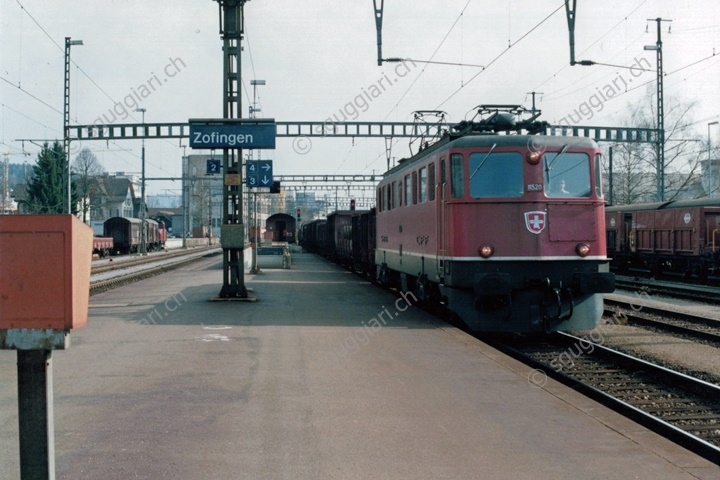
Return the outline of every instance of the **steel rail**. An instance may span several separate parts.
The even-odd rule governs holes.
[[[114,258],[122,259],[122,261],[112,261],[114,257],[110,257],[110,262],[103,264],[96,264],[91,267],[91,275],[96,275],[101,273],[129,268],[136,266],[188,255],[190,253],[206,250],[211,250],[217,247],[206,247],[196,247],[189,251],[181,250],[169,251],[160,256],[152,253],[145,257],[133,257],[123,256]]]
[[[154,276],[180,267],[213,255],[220,254],[222,250],[218,247],[201,251],[186,252],[185,255],[175,255],[176,261],[159,265],[152,265],[164,260],[168,260],[168,257],[157,258],[153,261],[146,261],[147,268],[124,273],[120,272],[111,278],[103,280],[92,280],[92,276],[90,283],[90,296],[106,291],[115,287]],[[133,266],[137,267],[138,263]]]
[[[695,453],[715,463],[720,465],[720,436],[715,444],[691,433],[692,430],[707,430],[707,425],[711,425],[712,429],[720,429],[720,423],[697,426],[686,426],[687,430],[678,425],[684,421],[696,419],[720,421],[720,387],[712,384],[603,346],[575,336],[562,333],[552,337],[556,344],[549,347],[556,350],[552,356],[553,360],[573,346],[584,346],[583,357],[598,359],[602,363],[612,362],[612,368],[606,368],[599,373],[610,375],[610,383],[616,384],[624,381],[636,385],[635,389],[656,389],[660,392],[669,391],[669,398],[673,398],[676,390],[682,390],[684,395],[692,395],[692,399],[675,398],[673,403],[681,403],[687,406],[668,408],[668,412],[679,412],[692,408],[699,411],[711,411],[712,414],[690,415],[675,414],[669,421],[642,409],[651,405],[648,400],[640,401],[622,400],[617,393],[613,395],[611,387],[592,384],[581,379],[582,372],[564,372],[551,366],[552,360],[546,361],[534,357],[526,351],[540,349],[533,343],[534,349],[518,347],[514,344],[495,340],[488,343],[505,353],[541,371],[545,374],[623,415]],[[618,393],[623,391],[627,392],[630,387],[615,389]],[[541,354],[536,352],[536,356],[548,357],[549,351]]]
[[[714,304],[720,304],[720,289],[714,287],[699,285],[688,284],[680,285],[674,285],[666,283],[635,281],[616,277],[616,288],[627,290],[638,290],[642,289],[657,294],[663,294],[675,298],[680,299],[702,301]]]
[[[621,308],[623,315],[630,323],[645,327],[650,327],[692,338],[720,344],[720,320],[716,320],[691,314],[666,310],[644,306],[635,308],[635,305],[629,302],[605,299],[606,306],[613,306]],[[709,330],[700,330],[696,328],[670,323],[674,321],[683,322],[702,327]],[[605,316],[613,316],[619,311],[605,310]],[[649,315],[661,317],[665,320],[649,318]]]

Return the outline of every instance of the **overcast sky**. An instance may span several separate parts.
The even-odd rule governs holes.
[[[618,126],[625,111],[655,92],[655,72],[609,66],[569,67],[568,31],[563,0],[422,0],[387,0],[383,25],[383,56],[489,67],[453,66],[407,62],[404,70],[392,63],[377,66],[376,36],[372,0],[336,1],[251,0],[247,3],[243,59],[243,113],[247,112],[253,94],[250,79],[264,79],[267,84],[258,88],[261,116],[287,120],[322,121],[334,117],[360,121],[412,121],[412,111],[443,109],[453,122],[468,118],[478,104],[504,103],[531,106],[530,91],[537,91],[537,105],[546,121]],[[104,115],[112,124],[140,122],[142,116],[121,103],[146,108],[146,122],[176,122],[222,116],[222,61],[217,2],[210,0],[98,0],[91,2],[63,0],[0,0],[0,153],[11,153],[11,163],[23,163],[22,149],[32,154],[27,163],[33,163],[39,147],[16,139],[60,139],[62,134],[64,37],[83,40],[85,45],[72,47],[73,66],[71,72],[71,124],[91,124]],[[692,113],[699,138],[707,139],[707,124],[720,118],[720,15],[716,0],[579,0],[575,36],[576,59],[629,67],[635,65],[655,70],[655,53],[642,49],[657,42],[656,23],[647,19],[660,17],[673,20],[662,27],[664,61],[665,77],[665,101],[698,102]],[[276,151],[268,151],[276,174],[346,174],[384,172],[386,165],[384,140],[312,138],[312,143],[293,144],[293,140],[279,138]],[[141,141],[83,142],[93,151],[108,171],[140,172]],[[150,140],[146,142],[147,177],[180,176],[183,150],[177,140]],[[148,193],[179,193],[179,182],[148,182]],[[407,139],[396,141],[391,155],[400,158],[408,155]],[[714,143],[720,141],[720,128],[712,131]]]

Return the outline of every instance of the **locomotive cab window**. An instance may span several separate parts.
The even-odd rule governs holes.
[[[469,158],[470,184],[470,193],[473,198],[511,197],[521,197],[523,193],[523,163],[522,154],[515,152],[481,153],[472,153]]]
[[[596,194],[599,198],[603,198],[603,188],[601,168],[602,164],[602,154],[595,154],[595,178],[596,186],[595,184]]]
[[[562,152],[546,152],[543,157],[543,166],[546,196],[552,198],[575,197],[590,197],[592,190],[590,172],[590,160],[587,154],[581,153],[570,153]]]

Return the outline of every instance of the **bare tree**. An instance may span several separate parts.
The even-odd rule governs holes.
[[[146,199],[146,204],[148,208],[158,208],[161,206],[159,201],[157,197],[153,196],[147,196]]]
[[[87,223],[90,207],[94,200],[96,181],[96,177],[102,175],[105,170],[95,155],[91,152],[89,148],[85,147],[79,152],[74,161],[72,167],[74,182],[77,194],[80,199],[80,210],[82,213],[82,221]]]
[[[211,209],[211,203],[212,193],[211,182],[205,180],[201,180],[192,185],[192,200],[191,202],[193,206],[192,213],[192,218],[193,224],[203,227],[208,226],[208,230],[210,230],[209,220]]]
[[[668,201],[684,196],[696,196],[703,195],[689,192],[690,185],[697,181],[697,177],[701,171],[701,155],[703,150],[701,140],[692,130],[692,117],[691,113],[697,102],[683,102],[670,99],[666,102],[664,122],[665,130],[664,171],[664,198]],[[657,144],[653,144],[649,152],[648,160],[654,168],[655,179],[657,184],[657,168],[658,148]],[[650,102],[649,114],[651,115],[653,128],[656,128],[656,103]]]
[[[703,155],[707,170],[703,175],[703,187],[710,197],[717,197],[720,190],[720,143],[714,143],[710,142],[710,144],[706,138],[705,143],[705,150]]]
[[[607,170],[612,167],[613,175],[613,203],[617,205],[625,205],[645,202],[655,197],[655,185],[653,179],[646,174],[646,167],[643,158],[645,146],[635,143],[620,143],[613,147],[612,165],[606,161],[604,167]],[[605,159],[610,156],[606,152]]]
[[[702,164],[703,154],[707,156],[707,150],[703,148],[701,141],[691,129],[692,119],[691,112],[697,103],[677,101],[666,96],[664,124],[665,133],[664,163],[662,170],[664,177],[664,188],[663,197],[667,201],[679,198],[696,197],[704,194],[697,186]],[[658,176],[661,170],[658,164],[658,143],[624,143],[615,146],[613,154],[613,183],[614,203],[618,205],[657,201],[658,197]],[[629,112],[620,122],[625,125],[634,127],[657,129],[656,105],[653,97],[650,93],[642,102],[628,107]],[[610,168],[607,163],[604,168]]]

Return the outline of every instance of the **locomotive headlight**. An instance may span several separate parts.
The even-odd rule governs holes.
[[[575,250],[578,255],[582,257],[584,257],[588,255],[590,251],[590,246],[587,244],[583,243],[579,243],[578,245],[577,243]]]
[[[484,244],[478,248],[478,253],[481,257],[485,258],[489,258],[494,252],[494,248],[490,245],[488,244]]]
[[[542,156],[542,153],[537,151],[528,151],[526,154],[526,160],[529,164],[534,165],[538,164],[539,163]]]

